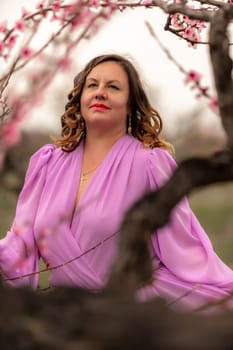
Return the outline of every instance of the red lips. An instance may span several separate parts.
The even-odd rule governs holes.
[[[110,108],[103,104],[94,104],[90,107],[92,108],[100,110],[106,110],[110,109]]]

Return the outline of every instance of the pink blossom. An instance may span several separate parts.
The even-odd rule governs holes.
[[[171,15],[171,22],[172,26],[173,26],[178,29],[180,29],[184,27],[183,22],[182,20],[181,22],[181,16],[178,14],[173,14],[175,15]]]
[[[84,23],[84,16],[79,16],[77,15],[73,20],[71,24],[71,29],[72,31],[78,27],[80,25]]]
[[[54,12],[50,20],[52,22],[58,20],[58,18],[56,14]]]
[[[48,14],[48,11],[46,11],[45,6],[45,1],[43,0],[44,1],[39,1],[37,5],[36,6],[36,7],[40,12],[43,17],[46,18]]]
[[[9,58],[10,57],[9,54],[5,54],[2,56],[5,61],[7,61]]]
[[[46,267],[49,269],[51,267],[51,263],[48,261],[46,262],[45,263]]]
[[[76,5],[69,4],[71,5],[66,5],[63,9],[64,15],[66,19],[68,16],[72,16],[73,13],[78,11],[74,11],[78,9],[74,6]]]
[[[4,142],[7,147],[10,147],[16,144],[20,141],[20,132],[17,124],[12,122],[13,123],[10,123],[3,128],[3,138]]]
[[[22,49],[21,54],[20,54],[22,58],[26,59],[30,59],[31,58],[33,54],[33,50],[29,47],[26,47]]]
[[[209,106],[212,110],[217,111],[218,111],[219,106],[218,103],[218,98],[214,96],[215,97],[211,97],[209,104]]]
[[[91,0],[90,2],[90,6],[97,8],[99,7],[99,3],[98,0]]]
[[[39,1],[36,6],[36,8],[41,9],[43,9],[44,5],[44,1]]]
[[[22,16],[23,18],[28,16],[29,15],[29,11],[24,8],[22,8]]]
[[[0,23],[0,33],[2,33],[6,32],[7,28],[7,21],[3,21],[5,22]]]
[[[13,47],[15,43],[17,38],[18,38],[18,35],[14,34],[12,35],[8,38],[7,45],[10,49],[11,48]]]
[[[5,46],[5,43],[2,41],[0,41],[0,54],[2,54],[4,50]]]
[[[53,12],[55,12],[59,11],[61,7],[61,3],[60,0],[57,0],[56,2],[55,0],[52,6]]]
[[[195,41],[197,42],[201,40],[201,32],[205,27],[206,29],[206,25],[201,23],[199,20],[191,20],[189,19],[186,21],[187,27],[184,32],[184,37],[185,37],[193,41]]]
[[[25,25],[24,21],[20,20],[19,20],[15,22],[15,29],[16,29],[20,31],[24,31],[25,27]]]
[[[187,27],[184,32],[185,35],[188,36],[192,36],[194,33],[195,29],[192,27]]]
[[[58,62],[58,65],[61,70],[65,71],[69,70],[72,64],[72,60],[67,56],[62,57]]]
[[[206,28],[206,24],[201,22],[198,20],[191,20],[188,16],[179,14],[175,14],[170,16],[171,20],[171,25],[176,28],[175,29],[179,30],[180,36],[182,36],[187,39],[197,42],[201,40],[201,38],[200,34],[203,29]],[[188,45],[191,46],[193,45]]]
[[[199,83],[201,78],[201,75],[198,73],[194,71],[189,71],[187,74],[185,81],[185,83],[193,82],[195,83]]]

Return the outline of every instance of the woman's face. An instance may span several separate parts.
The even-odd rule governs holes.
[[[129,84],[127,75],[123,68],[117,63],[113,61],[108,61],[99,64],[93,68],[87,76],[82,93],[80,101],[81,113],[86,123],[87,130],[92,127],[99,128],[103,131],[109,129],[121,132],[125,132],[126,128],[126,119],[128,111],[129,88]]]

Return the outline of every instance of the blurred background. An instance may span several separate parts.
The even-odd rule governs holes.
[[[185,78],[156,42],[150,35],[145,25],[145,19],[151,24],[156,34],[178,62],[188,71],[193,69],[202,75],[202,82],[204,86],[208,86],[214,96],[215,92],[212,76],[208,50],[208,46],[202,45],[195,49],[190,48],[186,42],[163,30],[167,17],[158,9],[129,9],[121,13],[116,13],[111,19],[104,24],[95,36],[80,43],[73,54],[75,59],[69,71],[52,83],[46,92],[45,96],[21,125],[22,136],[20,143],[8,149],[4,167],[0,173],[0,236],[4,236],[9,228],[13,219],[18,195],[23,184],[25,173],[30,156],[41,146],[46,143],[51,143],[51,137],[60,133],[60,117],[63,113],[68,94],[73,85],[73,78],[88,60],[98,54],[114,52],[127,55],[134,63],[140,72],[144,86],[152,103],[160,113],[164,122],[163,136],[174,144],[176,152],[176,158],[177,162],[194,155],[204,156],[222,148],[226,140],[219,118],[208,106],[208,100],[203,98],[196,98],[195,93],[190,87],[184,84]],[[217,185],[213,185],[201,190],[196,191],[189,196],[190,204],[198,218],[208,234],[217,252],[227,264],[233,267],[233,256],[232,252],[233,240],[233,221],[232,217],[233,209],[233,183],[228,183]],[[13,22],[21,16],[21,7],[32,8],[38,2],[23,0],[11,0],[0,4],[0,22],[4,20]],[[45,35],[49,28],[45,28],[45,32],[40,35]]]

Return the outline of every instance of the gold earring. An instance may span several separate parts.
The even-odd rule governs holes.
[[[84,117],[82,117],[80,112],[79,111],[76,115],[78,120],[80,124],[81,129],[83,130],[85,127],[85,122],[83,118]]]
[[[131,115],[129,115],[128,118],[128,126],[127,130],[129,135],[133,134],[132,133],[132,126]]]
[[[83,118],[81,116],[80,121],[80,125],[83,130],[85,127],[85,123]]]

